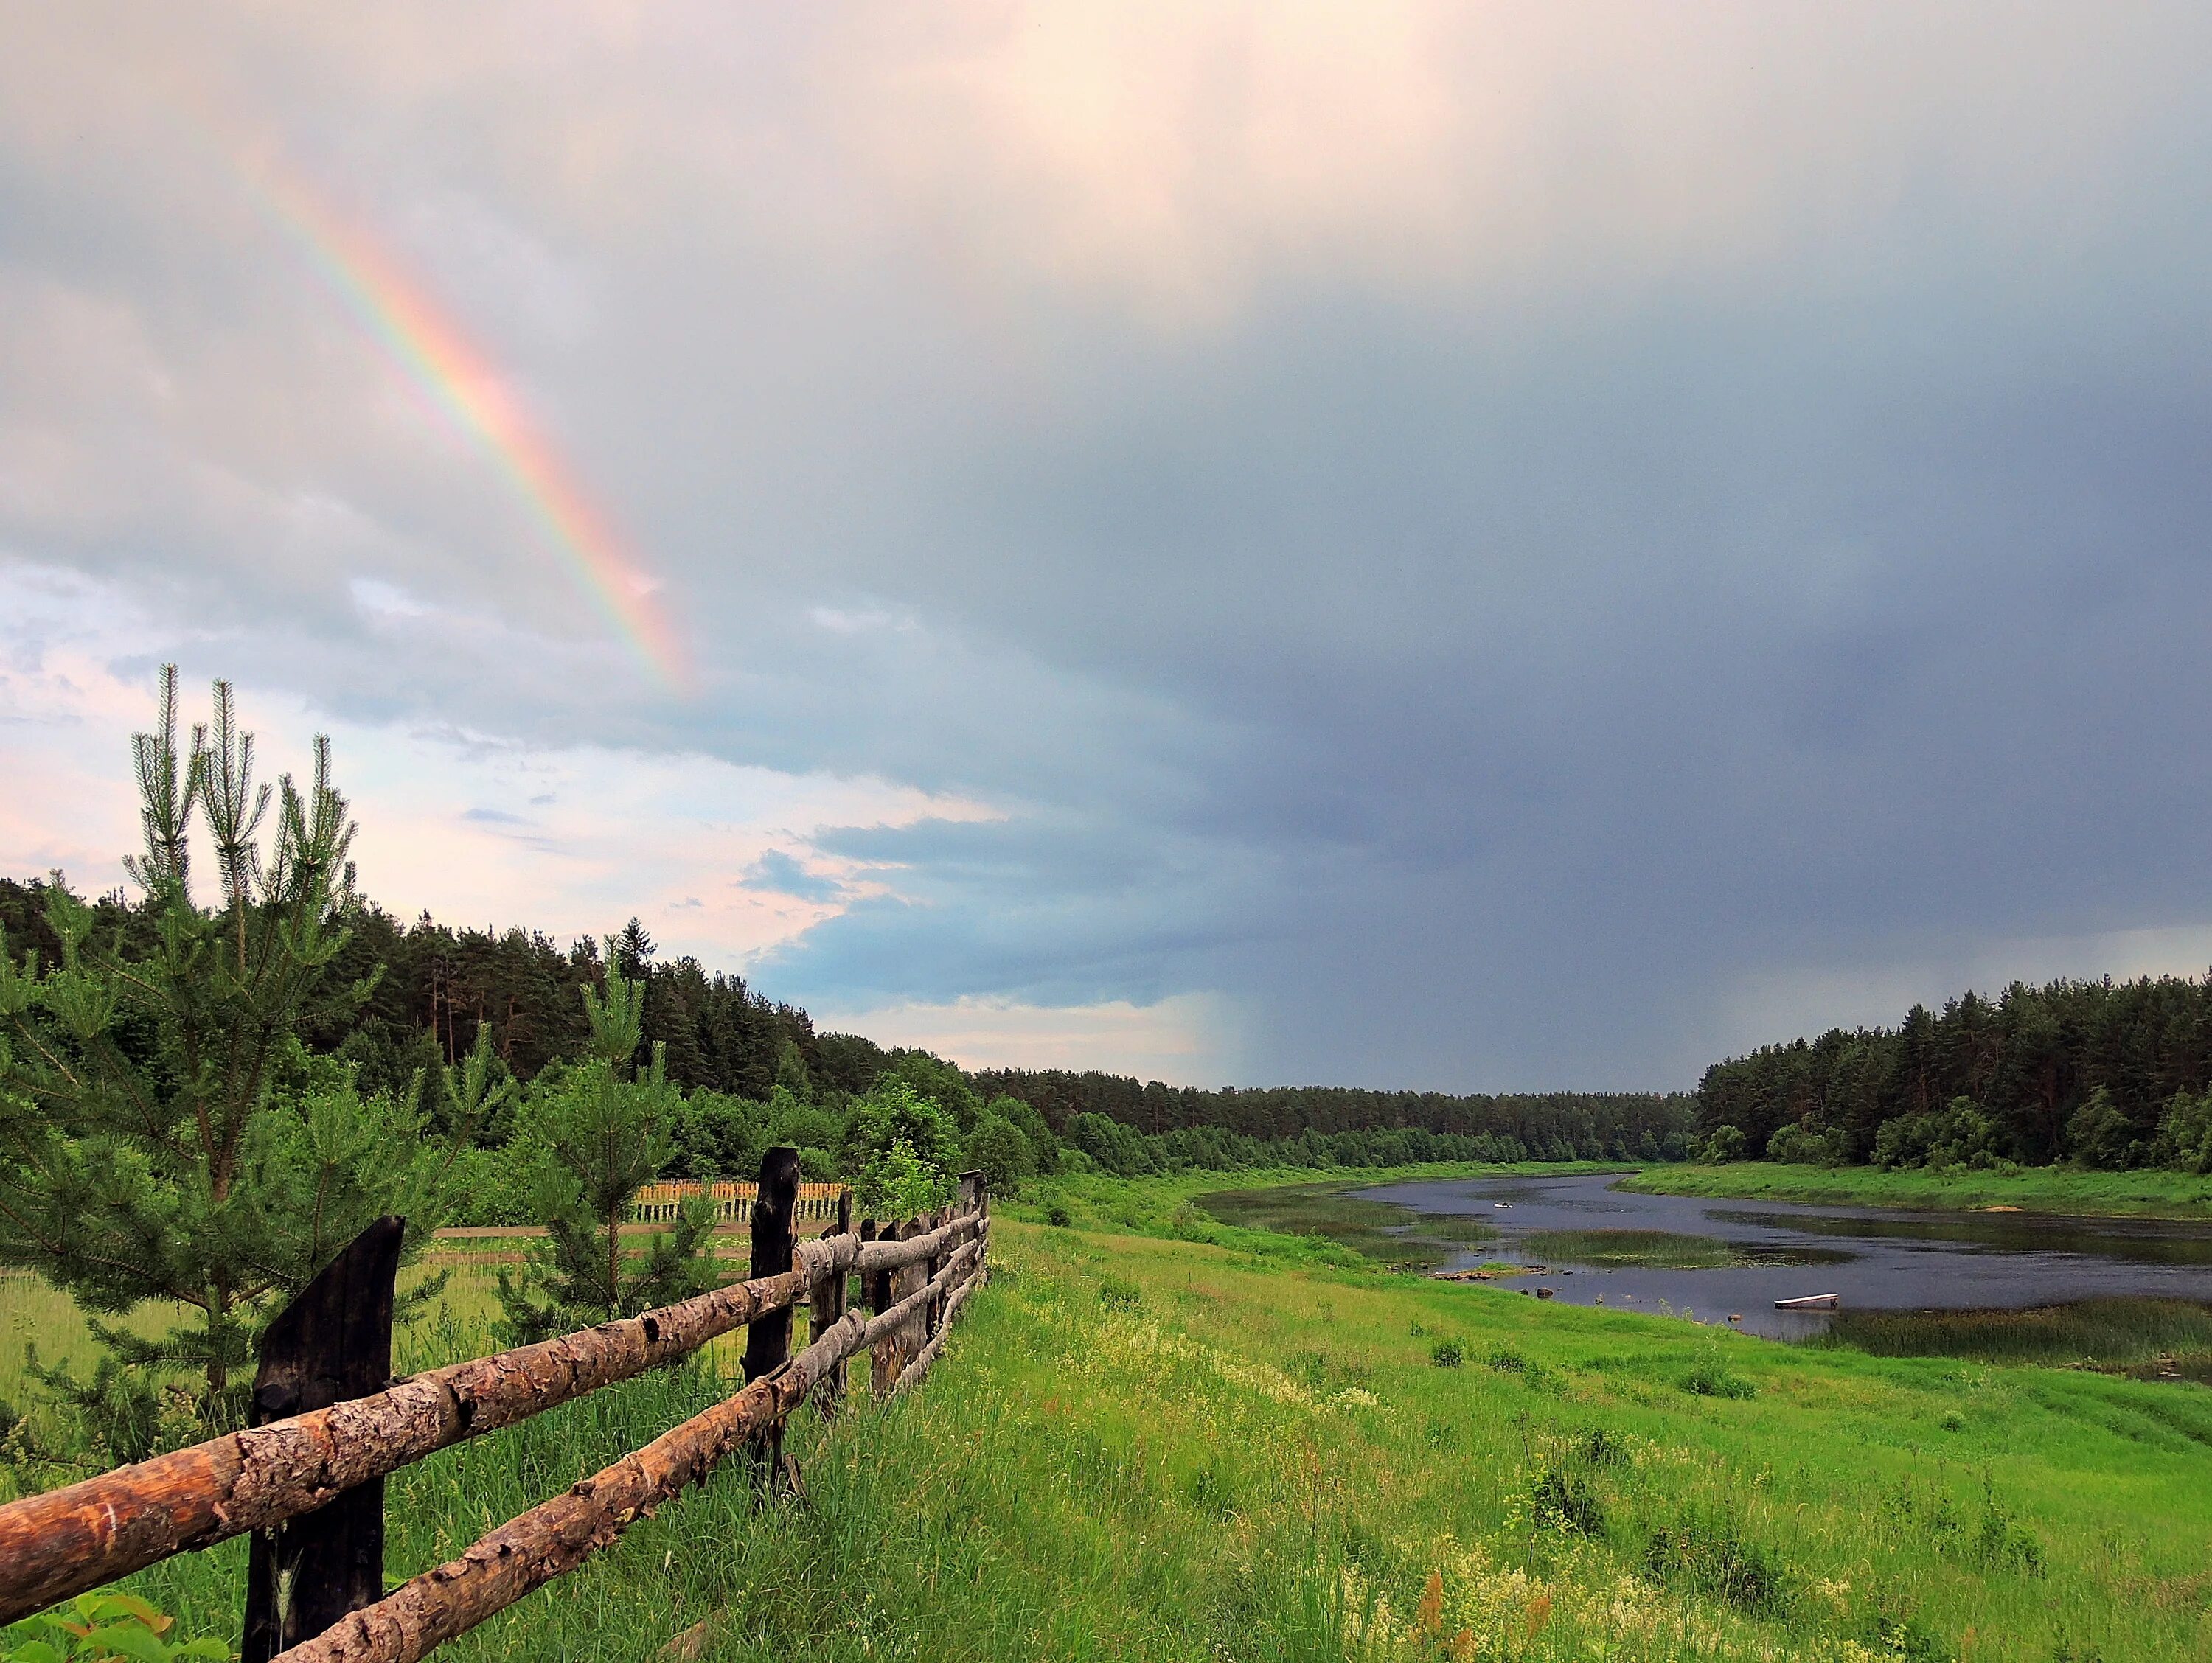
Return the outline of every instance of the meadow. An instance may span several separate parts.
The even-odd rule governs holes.
[[[2212,1395],[2196,1387],[1956,1356],[1875,1356],[1847,1347],[1790,1348],[1662,1318],[1540,1302],[1504,1286],[1449,1284],[1387,1268],[1388,1252],[1218,1219],[1193,1198],[1223,1193],[1220,1174],[1167,1180],[1077,1180],[997,1207],[993,1282],[971,1303],[941,1365],[911,1398],[793,1426],[804,1491],[757,1511],[743,1479],[729,1475],[636,1526],[612,1552],[441,1654],[457,1658],[679,1658],[970,1659],[2022,1659],[2041,1663],[2212,1658]],[[737,1354],[726,1343],[702,1363],[629,1383],[410,1470],[392,1481],[390,1575],[410,1575],[730,1389]],[[228,1632],[244,1553],[235,1542],[131,1581],[195,1632]],[[438,1308],[401,1338],[406,1368],[488,1348],[489,1267],[453,1278]],[[11,1278],[0,1290],[14,1322],[27,1290]]]
[[[2063,1214],[2151,1217],[2187,1220],[2212,1219],[2212,1176],[2156,1168],[2108,1172],[2062,1166],[1997,1170],[1962,1168],[1881,1169],[1860,1166],[1834,1168],[1747,1160],[1717,1165],[1671,1164],[1648,1168],[1624,1181],[1623,1187],[1650,1193],[1848,1205],[1969,1209],[2008,1206],[2024,1211]]]

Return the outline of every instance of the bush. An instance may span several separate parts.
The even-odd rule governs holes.
[[[1697,1395],[1735,1399],[1747,1399],[1755,1396],[1756,1387],[1750,1382],[1729,1372],[1717,1361],[1707,1360],[1698,1366],[1683,1381],[1683,1389]]]
[[[1593,1538],[1604,1536],[1607,1526],[1601,1502],[1588,1482],[1568,1470],[1554,1469],[1539,1479],[1530,1496],[1530,1519],[1537,1529]]]
[[[1581,1459],[1592,1466],[1609,1466],[1621,1465],[1626,1460],[1626,1451],[1621,1442],[1603,1426],[1590,1428],[1579,1441],[1577,1451]]]
[[[1100,1302],[1109,1310],[1133,1311],[1140,1308],[1142,1303],[1141,1291],[1134,1285],[1108,1278],[1102,1282],[1099,1290]]]
[[[1464,1353],[1462,1344],[1456,1340],[1447,1339],[1436,1342],[1431,1349],[1431,1362],[1437,1368],[1457,1369],[1463,1365]]]
[[[2199,1174],[2212,1173],[2212,1093],[2196,1097],[2185,1093],[2177,1093],[2164,1110],[2158,1127],[2157,1154],[2160,1163]]]
[[[1644,1557],[1644,1570],[1653,1581],[1685,1586],[1718,1598],[1751,1615],[1778,1615],[1786,1604],[1785,1567],[1778,1553],[1738,1538],[1732,1527],[1702,1523],[1662,1526],[1652,1532]]]
[[[1871,1156],[1875,1164],[1885,1169],[1924,1166],[1935,1169],[1960,1166],[1985,1169],[1997,1162],[1997,1127],[1971,1097],[1958,1096],[1943,1110],[1900,1115],[1882,1124]]]
[[[941,1204],[950,1195],[950,1184],[940,1170],[926,1162],[903,1138],[897,1138],[887,1150],[869,1156],[854,1181],[854,1205],[864,1217],[886,1221],[911,1218]]]
[[[1711,1164],[1723,1164],[1742,1158],[1746,1151],[1746,1140],[1741,1130],[1731,1125],[1721,1125],[1705,1138],[1698,1150],[1699,1158]]]
[[[1050,1226],[1066,1229],[1073,1224],[1072,1215],[1064,1200],[1055,1198],[1046,1206],[1046,1223]]]
[[[1844,1157],[1841,1131],[1818,1131],[1803,1123],[1791,1123],[1778,1128],[1769,1139],[1765,1150],[1767,1160],[1833,1168],[1843,1163]]]

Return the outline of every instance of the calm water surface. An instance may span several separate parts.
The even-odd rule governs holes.
[[[2148,1296],[2212,1302],[2212,1224],[2021,1213],[1951,1212],[1642,1194],[1613,1188],[1620,1174],[1395,1183],[1357,1192],[1362,1198],[1399,1205],[1415,1213],[1480,1217],[1500,1231],[1499,1240],[1466,1249],[1447,1269],[1493,1263],[1547,1265],[1546,1273],[1501,1279],[1501,1286],[1547,1287],[1563,1302],[1687,1314],[1706,1323],[1740,1314],[1741,1329],[1774,1338],[1799,1338],[1826,1326],[1826,1314],[1775,1311],[1775,1300],[1835,1292],[1847,1308],[1911,1309],[2019,1308],[2104,1296]],[[1775,1261],[1708,1269],[1601,1268],[1528,1250],[1523,1238],[1540,1231],[1654,1230],[1723,1241],[1745,1256]]]

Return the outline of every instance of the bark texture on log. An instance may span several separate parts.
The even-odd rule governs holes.
[[[903,1329],[935,1297],[944,1293],[969,1266],[979,1261],[986,1244],[980,1239],[959,1249],[936,1278],[920,1286],[900,1301],[869,1319],[864,1332],[863,1344],[873,1345]]]
[[[914,1235],[908,1239],[893,1240],[887,1235],[882,1239],[866,1242],[859,1250],[854,1266],[863,1273],[906,1267],[926,1259],[975,1234],[983,1215],[968,1212],[938,1228]]]
[[[959,1278],[945,1301],[942,1326],[902,1372],[893,1386],[894,1396],[917,1383],[925,1375],[940,1351],[958,1311],[974,1289],[984,1279],[980,1262],[968,1276]]]
[[[590,1392],[684,1356],[764,1313],[787,1308],[826,1273],[851,1263],[860,1244],[848,1236],[805,1242],[795,1255],[795,1269],[781,1276],[726,1287],[653,1313],[414,1376],[384,1392],[228,1435],[0,1508],[0,1624],[171,1557],[293,1518],[447,1446],[516,1423]]]
[[[173,1557],[297,1517],[442,1448],[517,1423],[599,1388],[682,1358],[718,1337],[791,1306],[816,1285],[850,1271],[871,1247],[896,1253],[900,1298],[889,1297],[892,1269],[868,1267],[866,1284],[878,1314],[865,1323],[856,1311],[821,1326],[823,1336],[860,1333],[839,1361],[864,1347],[885,1347],[877,1390],[888,1396],[911,1358],[890,1350],[932,1297],[943,1296],[971,1263],[981,1275],[988,1214],[977,1211],[930,1229],[916,1220],[907,1241],[892,1240],[895,1226],[869,1245],[850,1233],[799,1243],[789,1272],[725,1287],[652,1313],[413,1376],[382,1392],[233,1434],[0,1508],[0,1624]],[[939,1275],[916,1287],[915,1263],[959,1241]],[[756,1384],[783,1393],[799,1359]]]
[[[354,1612],[322,1635],[281,1654],[276,1663],[411,1663],[610,1545],[631,1523],[706,1477],[723,1459],[794,1410],[826,1370],[859,1348],[866,1326],[855,1312],[773,1373],[556,1497],[484,1536],[458,1557],[406,1582],[375,1605]]]

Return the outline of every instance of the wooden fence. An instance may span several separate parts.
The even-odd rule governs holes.
[[[824,1415],[836,1413],[852,1357],[869,1351],[872,1394],[887,1399],[927,1372],[965,1299],[986,1279],[990,1217],[981,1174],[963,1175],[955,1204],[911,1221],[851,1228],[849,1193],[830,1234],[800,1242],[797,1150],[770,1150],[747,1208],[753,1228],[750,1278],[650,1313],[386,1384],[400,1221],[386,1219],[365,1232],[272,1323],[264,1338],[248,1429],[0,1508],[0,1624],[174,1556],[252,1532],[241,1663],[410,1663],[576,1566],[741,1449],[763,1492],[783,1481],[782,1424],[811,1396]],[[387,1593],[382,1576],[382,1478],[426,1456],[691,1354],[737,1327],[748,1328],[743,1389]],[[792,1313],[809,1308],[808,1344],[791,1350]],[[858,1274],[866,1312],[848,1308],[848,1278]]]
[[[759,1185],[735,1180],[714,1181],[681,1180],[650,1184],[641,1187],[631,1200],[631,1217],[635,1221],[672,1221],[684,1201],[703,1194],[714,1203],[718,1223],[741,1223],[750,1221]],[[833,1183],[801,1183],[795,1205],[793,1218],[802,1222],[835,1223],[849,1190],[846,1185]]]

